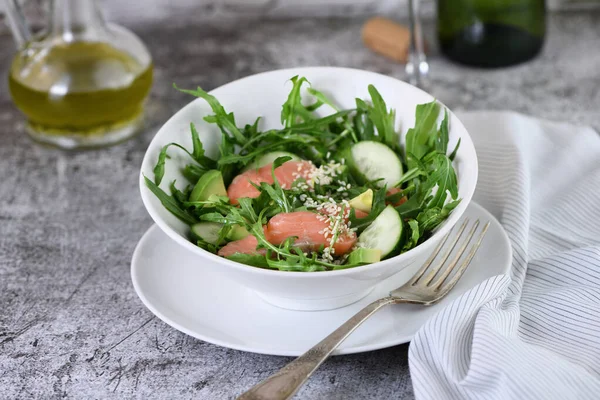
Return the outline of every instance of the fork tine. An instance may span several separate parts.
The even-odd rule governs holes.
[[[466,227],[470,220],[467,217],[464,222],[461,226],[458,232],[453,241],[439,262],[426,277],[423,283],[424,285],[428,285],[435,277],[439,272],[446,262],[449,257],[456,246],[459,240],[462,236]]]
[[[414,285],[422,276],[432,263],[452,233],[452,229],[443,238],[430,256],[425,262],[422,266],[408,282],[410,285]]]
[[[455,256],[450,263],[440,275],[440,277],[431,286],[436,290],[440,287],[454,269],[458,263],[460,259],[474,235],[481,221],[476,220],[466,238],[457,252]]]
[[[488,229],[490,225],[490,222],[487,222],[484,226],[475,244],[471,248],[469,253],[464,261],[450,281],[440,288],[440,296],[443,296],[451,290],[455,285],[461,277],[466,270],[474,256],[478,250]]]

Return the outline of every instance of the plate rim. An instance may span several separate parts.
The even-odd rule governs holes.
[[[185,334],[195,338],[221,347],[258,354],[281,356],[298,356],[303,353],[293,350],[275,349],[270,349],[254,346],[233,344],[211,336],[204,335],[187,328],[176,321],[164,315],[150,302],[142,290],[138,281],[136,275],[141,270],[139,266],[142,262],[135,262],[139,257],[144,245],[154,233],[156,231],[163,233],[157,224],[153,223],[151,227],[147,229],[137,243],[131,258],[130,267],[130,274],[134,289],[138,297],[146,308],[155,316],[168,325],[177,330]],[[399,336],[393,340],[362,345],[345,348],[340,346],[332,355],[338,355],[355,354],[383,349],[407,343],[411,341],[415,334],[409,335]],[[510,261],[504,266],[505,274],[509,274],[512,263],[513,254],[512,245],[505,229],[495,216],[482,206],[475,201],[471,201],[465,212],[472,206],[477,208],[485,214],[500,227],[500,232],[508,250],[507,259]],[[293,312],[309,313],[318,311],[299,311],[287,310]]]

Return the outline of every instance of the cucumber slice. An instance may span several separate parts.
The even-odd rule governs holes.
[[[289,161],[301,161],[302,159],[296,155],[285,151],[273,151],[275,152],[270,152],[263,155],[259,157],[245,167],[242,171],[243,172],[247,171],[251,169],[258,169],[266,165],[271,164],[278,158],[288,156],[293,159]]]
[[[350,168],[350,172],[361,184],[383,178],[383,180],[377,183],[379,187],[387,186],[389,188],[393,187],[400,179],[403,174],[403,169],[401,161],[394,151],[387,146],[379,142],[371,141],[362,141],[353,145],[346,155],[346,161]]]
[[[203,175],[196,184],[190,195],[190,201],[207,201],[211,195],[227,196],[227,193],[221,172],[217,170],[210,170]]]
[[[217,244],[219,233],[224,224],[213,222],[200,222],[191,226],[191,230],[194,236],[198,237],[211,244]],[[237,225],[233,225],[231,229],[227,234],[225,238],[229,241],[241,240],[250,234],[243,226]]]
[[[381,260],[381,253],[382,253],[380,249],[359,248],[350,253],[348,260],[348,264],[368,264],[378,262]]]
[[[217,244],[219,233],[224,224],[213,222],[200,222],[191,226],[192,233],[197,237],[202,239],[211,244]],[[225,238],[229,241],[241,240],[242,239],[249,235],[249,233],[243,226],[237,225],[233,225],[231,229],[227,234]]]
[[[219,223],[213,222],[200,222],[191,226],[191,230],[194,235],[202,239],[208,243],[213,244],[217,244],[219,236],[219,232],[223,225]]]
[[[393,206],[388,205],[377,217],[360,235],[357,243],[360,248],[373,249],[377,249],[381,250],[381,257],[382,259],[395,254],[402,244],[403,234],[403,223],[400,216]]]

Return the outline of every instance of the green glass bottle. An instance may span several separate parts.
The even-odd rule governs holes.
[[[500,67],[517,64],[528,60],[536,56],[540,51],[543,45],[546,27],[545,17],[546,9],[544,0],[438,0],[438,38],[441,52],[449,58],[463,64],[487,68]]]

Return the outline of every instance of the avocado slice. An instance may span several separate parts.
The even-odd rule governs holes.
[[[351,253],[348,259],[348,264],[369,264],[381,261],[381,250],[377,249],[359,248]]]
[[[232,241],[239,240],[243,239],[249,235],[249,233],[245,227],[238,225],[233,225],[232,228],[227,235],[227,239]]]
[[[355,197],[349,201],[349,205],[353,208],[367,213],[371,211],[373,199],[373,189],[368,189],[368,190]]]
[[[190,201],[194,202],[197,201],[207,201],[211,195],[227,196],[227,193],[221,172],[217,170],[209,170],[199,180],[194,187],[190,196]]]

